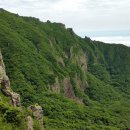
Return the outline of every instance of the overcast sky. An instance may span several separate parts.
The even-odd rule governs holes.
[[[123,43],[130,46],[130,0],[0,0],[0,7],[12,12],[17,13],[20,15],[37,17],[38,18],[42,21],[51,20],[49,21],[56,22],[60,22],[64,23],[68,27],[72,27],[77,34],[83,37],[86,35],[92,38],[93,39],[100,40],[108,42]]]

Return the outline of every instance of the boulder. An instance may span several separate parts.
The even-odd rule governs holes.
[[[16,107],[20,107],[21,105],[20,95],[17,93],[13,92],[9,93],[11,94],[11,99],[12,105]]]
[[[41,130],[44,130],[43,123],[43,111],[42,107],[37,104],[33,105],[32,104],[29,108],[29,110],[31,110],[34,118],[36,118],[38,120],[41,127]]]

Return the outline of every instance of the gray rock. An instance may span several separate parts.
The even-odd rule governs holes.
[[[39,121],[41,128],[41,130],[44,130],[43,123],[43,111],[42,107],[37,104],[31,106],[28,108],[32,111],[34,118],[35,118]]]
[[[12,105],[16,107],[16,106],[20,106],[21,105],[20,96],[20,95],[14,92],[13,91],[10,86],[10,81],[7,75],[6,74],[5,66],[3,60],[1,52],[0,53],[0,78],[1,90],[4,94],[5,96],[9,96],[11,101]]]
[[[33,120],[31,116],[28,116],[27,119],[28,124],[27,122],[28,127],[28,130],[33,130]]]

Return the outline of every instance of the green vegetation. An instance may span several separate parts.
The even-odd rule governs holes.
[[[3,10],[0,10],[0,46],[3,56],[6,68],[7,74],[10,78],[12,89],[21,95],[22,101],[22,105],[26,107],[34,103],[38,103],[43,107],[44,113],[44,124],[45,130],[130,130],[130,64],[130,48],[123,45],[107,44],[95,41],[88,38],[81,38],[74,33],[72,29],[66,29],[65,25],[60,23],[42,22],[35,18],[29,17],[21,17]],[[5,105],[1,103],[0,112],[2,116],[0,116],[0,129],[4,129],[4,126],[8,126],[7,130],[15,130],[11,126],[19,127],[19,129],[26,129],[16,125],[24,122],[24,118],[25,114],[23,114],[18,110]],[[36,121],[34,125],[36,130],[40,129],[39,128]],[[57,88],[53,85],[57,82]],[[8,99],[4,98],[6,103]]]
[[[26,119],[25,115],[28,115],[25,113],[20,111],[20,109],[16,108],[13,107],[6,103],[7,102],[0,101],[0,129],[2,130],[6,129],[7,130],[20,130],[27,129]]]

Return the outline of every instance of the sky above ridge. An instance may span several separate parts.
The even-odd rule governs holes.
[[[107,42],[122,43],[126,45],[130,46],[130,0],[9,0],[0,0],[0,7],[12,12],[17,13],[20,15],[38,17],[41,21],[45,21],[49,20],[53,22],[60,22],[64,23],[68,27],[72,27],[77,34],[83,37],[86,35],[87,36],[91,37],[92,39],[99,40]]]

